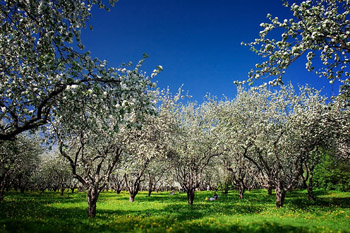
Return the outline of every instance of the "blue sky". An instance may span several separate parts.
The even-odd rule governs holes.
[[[84,30],[82,34],[82,41],[91,52],[92,56],[108,61],[109,65],[116,66],[131,61],[136,64],[142,58],[142,54],[146,53],[150,56],[146,61],[142,69],[149,74],[157,65],[162,65],[164,69],[156,79],[160,88],[169,86],[173,93],[184,83],[183,89],[188,91],[194,100],[201,102],[207,93],[220,97],[224,95],[233,98],[236,92],[233,80],[245,80],[249,71],[262,59],[248,49],[249,47],[241,46],[241,42],[252,42],[259,34],[261,22],[267,22],[266,16],[268,12],[281,19],[292,17],[289,9],[282,6],[282,0],[214,0],[120,0],[110,12],[94,9],[90,23],[93,27],[92,31]],[[323,94],[328,95],[339,90],[337,85],[332,86],[325,78],[318,78],[315,73],[306,72],[304,61],[300,60],[291,66],[284,77],[287,83],[290,79],[293,85],[308,83],[312,87],[319,89],[323,88]]]

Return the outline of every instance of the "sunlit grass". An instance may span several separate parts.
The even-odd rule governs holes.
[[[322,191],[317,192],[317,201],[309,202],[304,191],[288,193],[284,209],[275,209],[274,196],[268,196],[265,190],[247,192],[244,200],[239,200],[237,192],[232,192],[227,195],[221,194],[219,200],[212,202],[205,201],[206,197],[212,196],[213,192],[197,192],[194,206],[188,206],[185,193],[170,195],[166,193],[153,194],[149,198],[145,192],[139,193],[134,203],[128,202],[128,194],[124,192],[118,195],[112,192],[102,192],[98,202],[96,219],[87,219],[87,202],[85,193],[65,194],[62,198],[59,193],[47,192],[42,194],[34,193],[19,194],[11,191],[0,204],[0,232],[350,232],[350,193],[332,192],[327,193]]]

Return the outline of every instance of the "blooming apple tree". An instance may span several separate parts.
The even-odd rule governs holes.
[[[129,192],[129,198],[130,202],[133,202],[141,187],[141,183],[146,179],[146,175],[148,175],[148,181],[153,187],[156,181],[155,175],[160,171],[167,167],[157,168],[160,164],[164,164],[164,159],[167,149],[167,141],[166,139],[172,126],[171,125],[172,120],[170,115],[164,110],[170,100],[170,97],[168,91],[161,91],[157,90],[154,92],[155,96],[154,103],[159,105],[157,109],[154,109],[155,113],[154,115],[149,115],[145,117],[141,131],[134,127],[123,127],[117,137],[125,146],[125,152],[121,159],[122,168],[118,171],[123,173],[124,183]],[[152,167],[154,171],[151,171]]]
[[[54,116],[59,117],[62,112],[54,111],[58,104],[67,97],[74,100],[85,97],[82,92],[75,92],[71,90],[83,86],[87,86],[96,93],[101,90],[100,85],[109,86],[108,95],[118,95],[122,92],[125,85],[130,88],[137,88],[121,82],[117,69],[107,67],[106,62],[91,58],[88,52],[84,52],[84,47],[80,38],[81,30],[86,27],[91,14],[90,9],[96,5],[107,10],[105,1],[99,0],[74,0],[52,1],[41,0],[37,1],[11,0],[1,0],[0,5],[0,23],[1,27],[0,36],[0,140],[12,140],[15,136],[24,131],[36,129],[40,126],[45,124]],[[110,6],[113,6],[116,0],[109,0]],[[96,110],[101,111],[100,105],[95,105]],[[102,109],[106,111],[111,109]]]
[[[249,72],[249,79],[246,81],[251,84],[255,80],[272,76],[277,77],[269,83],[274,85],[282,83],[282,78],[287,68],[296,60],[305,55],[307,60],[306,65],[307,71],[312,71],[316,68],[316,73],[320,76],[326,77],[332,84],[336,79],[346,84],[349,80],[350,75],[349,68],[350,62],[349,58],[350,48],[350,4],[348,0],[306,0],[299,4],[295,1],[291,4],[284,0],[284,5],[292,11],[293,17],[279,21],[278,17],[273,18],[269,13],[266,17],[271,21],[268,23],[260,23],[263,30],[258,34],[261,36],[250,43],[241,43],[251,47],[252,50],[265,59],[265,61],[256,65],[256,69]],[[278,34],[282,32],[280,40],[274,37],[268,37],[276,31]]]
[[[222,166],[225,170],[224,174],[228,179],[239,191],[240,198],[242,198],[246,189],[254,184],[254,179],[258,181],[259,173],[245,157],[250,153],[255,153],[252,141],[254,141],[257,134],[261,132],[261,126],[257,125],[263,114],[263,108],[259,108],[266,104],[266,99],[254,92],[248,93],[239,88],[238,94],[235,100],[225,99],[217,102],[213,98],[211,101],[215,119],[217,123],[215,129],[217,143],[223,148],[224,154],[221,158],[222,162]],[[269,188],[269,183],[264,183],[263,187]],[[252,103],[252,98],[255,102]]]
[[[153,86],[151,78],[159,72],[158,68],[149,77],[139,71],[142,61],[132,70],[127,70],[126,68],[118,69],[120,73],[115,78],[119,84],[118,92],[116,93],[115,85],[109,83],[89,85],[79,85],[74,88],[70,88],[69,92],[53,110],[59,114],[52,120],[47,132],[49,138],[58,144],[61,155],[69,161],[73,175],[84,186],[87,191],[89,207],[88,212],[89,217],[95,217],[96,213],[96,204],[99,194],[107,185],[111,174],[115,166],[123,154],[126,153],[126,144],[118,137],[118,133],[125,128],[141,128],[144,121],[145,116],[155,112],[154,99],[154,93],[150,90]],[[76,95],[84,97],[76,99]]]
[[[35,138],[31,138],[27,136],[21,135],[14,141],[0,141],[0,202],[4,199],[5,190],[11,187],[22,187],[26,188],[31,180],[30,179],[37,167],[39,162],[39,155],[42,153],[43,149]]]
[[[276,206],[282,208],[286,191],[296,187],[304,170],[304,162],[309,160],[312,153],[321,146],[326,146],[333,132],[329,127],[327,118],[328,110],[325,100],[317,91],[307,87],[300,88],[298,95],[291,85],[280,87],[280,90],[273,91],[268,89],[266,85],[247,91],[240,89],[235,100],[222,102],[218,112],[217,135],[224,147],[225,153],[231,156],[231,165],[230,170],[242,181],[245,176],[252,176],[251,167],[258,173],[254,178],[260,185],[269,189],[274,186],[276,193]],[[246,173],[240,173],[243,169]]]
[[[177,181],[185,190],[187,192],[188,204],[192,206],[195,195],[195,191],[203,181],[205,170],[214,157],[219,156],[222,152],[217,147],[214,133],[213,135],[214,124],[213,119],[209,113],[210,109],[209,105],[205,102],[201,106],[191,102],[187,105],[180,104],[174,113],[174,116],[177,121],[177,128],[175,128],[169,141],[167,157],[171,164]]]

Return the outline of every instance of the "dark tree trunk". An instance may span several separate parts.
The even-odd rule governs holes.
[[[64,194],[64,192],[65,188],[63,187],[61,187],[60,194],[62,197]]]
[[[224,190],[223,194],[228,194],[229,188],[229,183],[227,182],[225,182]]]
[[[17,178],[18,184],[17,182],[16,186],[17,184],[20,189],[20,193],[24,193],[24,187],[22,183],[22,176],[23,176],[21,173],[20,176],[19,174]],[[15,181],[14,183],[16,183]]]
[[[286,195],[286,191],[283,189],[282,184],[278,184],[280,185],[276,185],[276,190],[275,188],[276,194],[276,208],[280,208],[283,207],[284,201]]]
[[[0,190],[0,201],[3,201],[4,199],[4,190]]]
[[[195,197],[195,193],[194,189],[189,188],[187,191],[188,204],[191,205],[193,205],[194,197]]]
[[[6,188],[7,185],[8,187],[8,179],[7,179],[9,172],[8,174],[8,170],[4,175],[0,176],[0,201],[3,201]]]
[[[239,198],[242,199],[244,198],[245,187],[240,187],[239,190]]]
[[[129,186],[129,184],[128,179],[126,173],[124,176],[126,186],[129,192],[129,200],[130,202],[134,202],[135,197],[138,193],[140,189],[140,187],[141,179],[140,181],[141,175],[134,181],[132,185]]]
[[[41,194],[46,190],[46,186],[45,188],[41,188],[40,190],[40,194]]]
[[[75,188],[71,188],[71,193],[74,193]]]
[[[270,187],[267,189],[268,195],[272,195],[272,187]]]
[[[119,181],[115,182],[114,187],[114,189],[117,194],[120,194],[121,190],[122,192],[123,187],[120,181],[118,180]]]
[[[309,182],[307,187],[308,195],[308,200],[311,201],[315,201],[315,197],[313,191],[313,172],[310,172]]]
[[[153,190],[153,182],[151,181],[151,177],[148,185],[148,196],[151,196],[151,194]]]
[[[87,193],[88,195],[88,217],[93,218],[96,216],[96,205],[98,198],[99,193],[98,192],[96,187],[93,187],[89,188]]]

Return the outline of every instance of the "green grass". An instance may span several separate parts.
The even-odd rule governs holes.
[[[318,198],[316,202],[307,202],[307,194],[303,191],[298,191],[287,194],[285,205],[282,209],[275,209],[275,196],[268,196],[265,190],[258,190],[247,192],[244,200],[239,200],[237,192],[232,192],[227,195],[220,195],[219,201],[211,202],[205,201],[205,197],[212,196],[213,192],[197,192],[194,206],[188,206],[185,193],[170,195],[166,193],[153,194],[149,198],[146,193],[138,194],[134,203],[129,203],[127,193],[116,194],[112,192],[101,193],[97,207],[97,215],[95,219],[87,219],[87,202],[85,193],[66,194],[62,198],[59,193],[47,192],[42,194],[34,193],[21,194],[13,192],[7,194],[4,201],[0,203],[0,232],[350,232],[350,193],[316,191]]]

